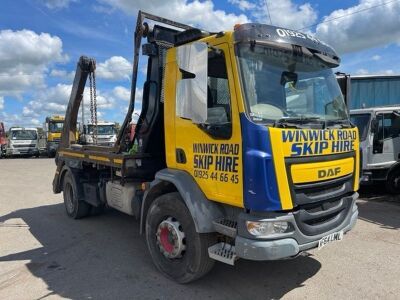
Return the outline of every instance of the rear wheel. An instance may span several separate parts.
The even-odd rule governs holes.
[[[78,195],[77,188],[70,172],[67,172],[64,178],[63,183],[63,194],[64,202],[66,210],[68,216],[74,219],[78,219],[87,216],[90,212],[90,205],[83,201],[78,201]]]
[[[146,220],[146,237],[148,248],[154,263],[159,270],[166,276],[180,283],[187,283],[196,280],[203,276],[211,270],[214,264],[214,260],[210,259],[208,253],[208,248],[215,243],[215,238],[213,234],[200,234],[196,232],[195,225],[189,211],[185,205],[179,193],[174,193],[164,194],[154,201],[149,209]]]
[[[392,194],[400,194],[400,169],[395,169],[389,173],[388,178],[387,176],[386,187],[387,191]]]

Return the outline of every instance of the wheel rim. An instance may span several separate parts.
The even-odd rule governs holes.
[[[71,184],[67,183],[65,187],[65,202],[68,213],[72,213],[74,209],[73,197],[74,199],[73,189],[71,185]]]
[[[173,259],[182,257],[184,253],[186,248],[185,241],[185,235],[179,222],[175,219],[169,216],[167,219],[161,222],[158,226],[156,234],[157,242],[160,251],[166,258]]]

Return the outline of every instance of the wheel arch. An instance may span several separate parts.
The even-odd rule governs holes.
[[[400,169],[400,161],[397,161],[399,162],[396,162],[392,165],[391,165],[386,174],[386,180],[392,172]]]
[[[60,172],[58,182],[58,187],[61,193],[62,190],[63,192],[63,186],[65,177],[69,172],[71,175],[71,177],[78,193],[78,195],[77,195],[79,199],[82,198],[83,192],[81,185],[77,180],[77,176],[79,176],[79,171],[72,168],[64,164]]]
[[[141,209],[140,228],[140,232],[144,234],[146,216],[152,202],[158,197],[164,194],[176,191],[180,194],[185,204],[190,212],[196,228],[197,233],[206,233],[215,232],[215,230],[212,222],[217,219],[223,217],[223,213],[220,205],[207,199],[196,182],[194,180],[191,175],[184,171],[172,169],[164,169],[156,173],[154,181],[150,184],[150,188],[144,195]]]

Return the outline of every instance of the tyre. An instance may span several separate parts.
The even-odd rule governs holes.
[[[386,187],[387,191],[392,194],[400,194],[400,169],[395,169],[389,173],[388,178],[387,176]]]
[[[154,263],[161,273],[179,283],[187,283],[200,278],[210,271],[214,265],[214,261],[208,256],[208,248],[215,243],[215,234],[200,234],[196,232],[195,225],[190,213],[183,201],[179,193],[175,192],[160,196],[150,206],[146,219],[146,239],[149,251]]]
[[[66,172],[63,182],[63,194],[64,202],[66,210],[68,216],[74,219],[78,219],[87,216],[90,212],[90,205],[83,201],[78,201],[78,195],[77,188],[70,172]]]
[[[48,150],[47,155],[49,158],[54,158],[56,155],[56,151],[49,151]]]

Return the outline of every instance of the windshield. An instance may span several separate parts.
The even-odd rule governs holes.
[[[114,135],[115,133],[115,126],[113,125],[98,125],[97,127],[98,135]],[[95,126],[93,125],[87,125],[87,134],[93,134],[93,133]]]
[[[62,132],[63,126],[64,123],[62,122],[50,122],[49,125],[49,131],[53,133],[55,133]]]
[[[365,140],[367,136],[368,131],[368,127],[370,119],[370,114],[354,114],[349,116],[352,123],[358,127],[360,138],[361,141]]]
[[[37,132],[33,130],[13,130],[11,133],[11,138],[14,140],[36,140],[37,138]]]
[[[254,122],[273,123],[287,119],[293,122],[300,120],[320,120],[325,122],[348,121],[348,116],[342,94],[332,70],[322,62],[319,58],[292,54],[285,50],[274,49],[258,45],[252,47],[248,44],[238,44],[237,52],[247,110],[249,115]]]

